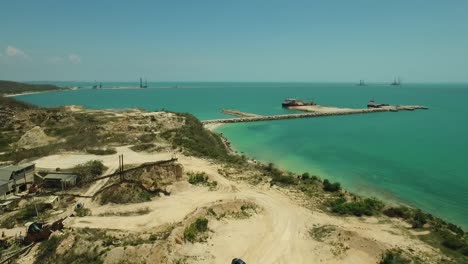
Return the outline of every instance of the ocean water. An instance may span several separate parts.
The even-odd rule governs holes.
[[[63,85],[80,86],[85,88],[78,90],[19,96],[18,99],[43,106],[56,106],[72,104],[82,105],[93,109],[137,107],[152,110],[164,109],[182,112],[189,112],[201,119],[208,119],[226,117],[219,110],[225,108],[261,114],[278,114],[292,112],[281,108],[280,102],[287,97],[295,97],[307,100],[313,100],[322,105],[350,107],[365,107],[370,99],[389,104],[415,104],[427,106],[431,109],[421,111],[326,117],[225,125],[217,130],[231,140],[235,149],[261,161],[275,163],[286,169],[296,172],[307,172],[342,183],[345,188],[357,193],[412,205],[460,225],[468,229],[468,106],[468,84],[406,84],[400,87],[392,87],[382,84],[360,87],[353,84],[311,83],[148,83],[149,89],[133,90],[90,90],[91,83],[59,83]],[[136,86],[138,83],[106,83],[105,86]]]

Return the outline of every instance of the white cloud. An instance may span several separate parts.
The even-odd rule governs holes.
[[[8,46],[5,51],[6,55],[10,57],[20,57],[26,59],[30,57],[22,50],[18,48],[12,46]]]
[[[68,59],[69,57],[69,61],[73,64],[80,64],[81,62],[81,57],[79,55],[73,54],[69,54]]]

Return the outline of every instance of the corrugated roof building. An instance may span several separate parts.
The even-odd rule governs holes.
[[[4,197],[9,194],[15,193],[27,190],[28,184],[32,184],[33,180],[34,180],[35,164],[27,163],[28,164],[12,165],[7,166],[3,167],[0,167],[0,197]]]
[[[48,173],[46,176],[42,177],[43,185],[44,188],[58,188],[63,189],[69,187],[75,186],[78,176],[74,174],[68,173]]]

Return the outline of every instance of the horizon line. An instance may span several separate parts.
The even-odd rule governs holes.
[[[147,81],[150,83],[331,83],[354,84],[359,84],[359,80],[357,81],[329,81],[331,80],[323,81],[312,80],[302,81],[291,81],[287,80],[283,81],[266,81],[262,80],[250,81],[234,81],[230,80],[216,81],[188,80],[177,81],[171,80],[158,80],[156,81]],[[103,83],[108,82],[139,83],[139,80],[132,81],[126,80],[62,80],[26,80],[22,81],[10,80],[3,80],[3,81],[26,82],[24,83],[33,82],[83,82],[90,83],[99,82]],[[414,81],[402,82],[402,85],[407,84],[468,84],[468,80],[466,81]],[[370,82],[365,82],[365,84],[390,84],[392,81],[372,81]]]

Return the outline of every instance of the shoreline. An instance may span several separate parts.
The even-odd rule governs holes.
[[[344,191],[361,197],[376,198],[388,205],[395,206],[403,206],[414,209],[421,209],[421,208],[399,197],[395,194],[388,191],[389,190],[381,189],[376,186],[371,186],[367,185],[362,185],[358,188],[351,188],[348,186],[342,186]],[[239,156],[244,156],[250,163],[267,165],[268,163],[272,163],[278,169],[285,172],[294,172],[284,166],[280,166],[277,161],[269,161],[259,160],[251,156],[247,153],[244,153],[234,149],[232,142],[223,134],[216,130],[228,123],[210,123],[208,124],[204,124],[204,127],[212,132],[217,133],[221,138],[231,154]],[[308,172],[312,175],[316,175],[319,179],[323,180],[327,179],[333,182],[343,183],[333,178],[333,175],[323,175],[323,173],[316,173],[316,169]],[[457,225],[466,230],[468,230],[468,224],[457,223]],[[440,215],[435,215],[439,218],[454,224],[453,220],[447,220],[447,218]],[[295,173],[301,174],[302,172],[296,171]],[[349,189],[360,189],[353,191]],[[426,212],[433,214],[433,212]]]
[[[26,92],[10,94],[3,94],[3,97],[15,97],[25,95],[37,94],[53,92],[60,91],[71,91],[75,89],[68,89],[64,88],[66,89],[47,90],[43,91],[38,91]]]

